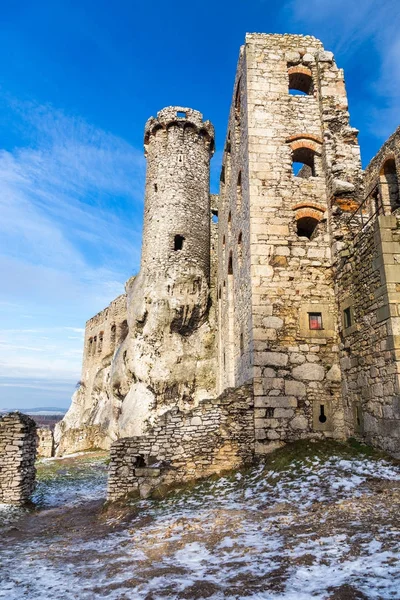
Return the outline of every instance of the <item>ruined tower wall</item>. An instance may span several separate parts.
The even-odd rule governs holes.
[[[238,64],[225,144],[220,184],[218,254],[218,324],[219,390],[239,386],[252,379],[253,332],[252,327],[252,298],[250,256],[250,235],[249,222],[250,206],[248,136],[248,121],[247,98],[243,91],[246,87],[246,62],[242,47]]]
[[[150,272],[155,279],[158,275],[164,280],[169,271],[186,273],[192,268],[202,274],[208,282],[210,267],[210,220],[209,175],[210,147],[213,143],[213,128],[209,122],[204,122],[200,113],[191,109],[178,107],[168,107],[158,113],[157,117],[148,120],[145,130],[145,147],[147,162],[143,240],[141,267],[141,272]]]
[[[365,200],[357,211],[347,217],[351,234],[338,252],[336,292],[340,310],[341,354],[341,365],[344,378],[342,391],[345,408],[348,434],[356,436],[395,455],[400,456],[400,313],[398,308],[400,301],[400,225],[398,183],[400,179],[400,130],[397,130],[384,145],[365,171]]]
[[[118,421],[121,411],[120,400],[110,394],[109,387],[110,375],[113,356],[128,334],[127,315],[127,296],[123,294],[111,302],[109,306],[87,321],[85,329],[83,361],[81,379],[73,396],[71,406],[62,421],[56,425],[54,435],[58,455],[85,450],[91,448],[109,448],[112,440],[116,438],[119,430]]]
[[[36,449],[36,425],[33,419],[20,413],[16,412],[0,416],[0,503],[10,504],[19,506],[25,504],[29,499],[35,488],[35,479],[36,471],[35,467]]]
[[[243,248],[249,254],[242,260],[250,262],[251,332],[249,336],[252,350],[255,400],[255,423],[258,452],[268,451],[273,445],[282,441],[311,435],[344,437],[344,429],[338,361],[337,317],[331,256],[331,233],[328,189],[331,181],[325,146],[325,120],[337,119],[336,110],[344,114],[336,129],[348,126],[347,108],[331,98],[339,89],[342,95],[344,88],[342,75],[335,65],[332,54],[325,52],[319,40],[306,36],[248,34],[240,62],[233,101],[245,108],[244,126],[247,135],[241,135],[239,143],[244,148],[229,158],[225,148],[224,163],[231,160],[231,170],[239,168],[237,155],[248,155],[248,161],[245,188],[248,192],[248,215],[243,214],[243,225],[235,208],[235,198],[231,196],[229,208],[222,203],[221,236],[227,235],[229,214],[232,210],[232,229],[244,228],[243,236],[250,241]],[[225,264],[220,266],[220,284],[228,275],[227,253],[236,250],[233,245],[225,251]],[[240,330],[244,324],[236,313],[235,328],[235,347],[240,348]],[[310,329],[310,314],[317,314],[322,321],[322,330]],[[292,162],[305,163],[299,173],[292,172]],[[241,275],[237,264],[233,259],[233,279]],[[232,114],[228,139],[234,139]],[[300,91],[292,95],[288,90],[292,86]],[[330,78],[335,82],[328,87],[323,83]],[[222,323],[226,317],[226,308],[222,307]],[[223,256],[220,238],[220,257],[222,263]],[[306,229],[314,223],[313,233]],[[343,176],[348,176],[346,163]]]

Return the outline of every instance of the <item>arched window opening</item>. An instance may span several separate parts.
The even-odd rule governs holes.
[[[294,176],[306,179],[310,178],[315,176],[315,153],[312,149],[305,147],[300,147],[293,150],[292,157],[292,169]]]
[[[238,260],[240,265],[241,265],[243,256],[243,251],[242,236],[242,232],[240,232],[238,238]]]
[[[211,211],[212,213],[212,222],[214,223],[218,223],[218,210],[215,210],[215,209]]]
[[[390,205],[392,210],[399,207],[400,203],[399,191],[399,187],[395,161],[394,159],[390,159],[385,162],[381,171],[380,179],[383,201],[385,205]]]
[[[183,246],[185,238],[183,236],[179,235],[175,235],[174,240],[174,251],[179,251],[183,249]]]
[[[228,275],[233,275],[233,257],[232,252],[231,250],[229,254],[228,269]]]
[[[237,208],[240,209],[242,204],[242,179],[241,172],[240,170],[238,175],[237,182]]]
[[[103,344],[104,332],[100,332],[99,334],[98,343],[98,353],[101,353],[103,348]]]
[[[119,333],[119,343],[122,343],[125,339],[128,333],[128,325],[127,320],[125,320],[120,324]]]
[[[293,67],[288,69],[289,81],[289,94],[294,95],[313,95],[313,82],[311,72],[310,70],[303,67]]]
[[[316,232],[319,221],[312,217],[303,217],[297,220],[297,235],[300,237],[305,237],[309,239],[313,239],[312,238]]]

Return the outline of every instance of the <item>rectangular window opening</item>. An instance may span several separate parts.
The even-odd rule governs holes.
[[[177,111],[176,116],[180,118],[186,118],[187,115],[186,112],[182,111]]]
[[[174,238],[174,251],[177,251],[182,250],[184,241],[185,239],[184,237],[180,235],[176,235]]]
[[[344,325],[345,329],[351,327],[353,323],[351,307],[347,307],[349,308],[344,309],[343,313],[344,321]]]
[[[309,329],[312,330],[322,330],[323,328],[322,317],[322,313],[318,313],[314,312],[316,313],[308,313],[309,315]]]

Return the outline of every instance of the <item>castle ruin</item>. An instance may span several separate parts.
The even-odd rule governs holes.
[[[146,122],[144,142],[147,166],[142,257],[139,275],[128,280],[125,293],[87,322],[82,377],[70,409],[55,433],[59,454],[95,447],[111,448],[109,500],[135,491],[145,496],[158,486],[234,468],[291,440],[356,437],[396,455],[400,455],[400,192],[400,128],[385,144],[364,172],[361,167],[357,130],[350,126],[344,75],[319,40],[309,36],[248,34],[240,53],[224,148],[219,195],[209,195],[209,168],[214,149],[214,128],[198,111],[183,107],[167,107]]]

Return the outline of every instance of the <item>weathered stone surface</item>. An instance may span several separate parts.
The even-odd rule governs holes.
[[[36,473],[35,464],[37,440],[36,424],[29,416],[16,412],[0,416],[0,503],[9,504],[20,506],[26,504],[34,490]]]
[[[325,371],[323,367],[319,365],[310,363],[305,363],[305,364],[292,368],[292,376],[296,379],[307,381],[322,381],[325,375]]]

